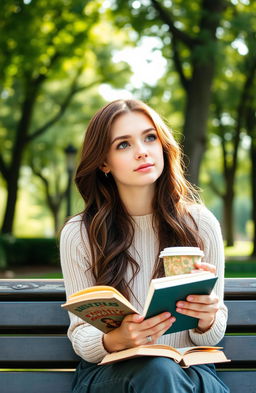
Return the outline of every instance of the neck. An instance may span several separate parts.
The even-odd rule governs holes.
[[[122,189],[119,190],[120,197],[128,212],[132,216],[141,216],[146,215],[152,213],[152,203],[154,195],[154,187],[150,186],[151,187],[141,187],[133,188],[129,190],[122,191]]]

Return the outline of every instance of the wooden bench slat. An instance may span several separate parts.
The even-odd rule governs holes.
[[[244,335],[226,335],[221,342],[217,345],[223,346],[225,354],[228,358],[234,362],[254,362],[254,366],[256,363],[256,336],[252,335],[248,336]]]
[[[73,376],[73,372],[48,372],[50,371],[40,372],[1,372],[1,393],[24,393],[25,390],[28,393],[57,393],[55,392],[67,393],[71,393],[71,388]],[[250,393],[255,393],[256,371],[218,371],[217,373],[220,378],[229,386],[232,393],[239,393],[243,392]]]
[[[15,364],[15,368],[19,363],[25,367],[27,363],[36,362],[44,363],[52,368],[56,367],[56,362],[60,367],[64,364],[72,362],[77,363],[79,359],[74,352],[70,342],[66,335],[60,336],[49,335],[45,336],[31,336],[27,335],[25,336],[0,336],[0,365],[3,369],[7,367],[4,365],[8,363],[9,367],[13,364]]]
[[[13,329],[34,329],[35,333],[38,328],[59,328],[63,330],[68,328],[69,323],[69,319],[67,311],[61,308],[62,301],[45,301],[39,302],[25,301],[16,301],[10,302],[4,301],[0,303],[0,315],[2,316],[0,330]],[[229,310],[228,329],[232,329],[238,331],[256,331],[256,300],[242,300],[238,301],[230,300],[225,302]]]
[[[65,300],[65,289],[63,279],[12,279],[0,279],[0,299],[9,301],[15,299],[19,300],[21,299],[42,300],[46,300],[50,299],[55,300]]]
[[[25,366],[26,363],[37,362],[44,362],[45,364],[53,367],[56,362],[62,363],[75,362],[79,359],[73,352],[71,344],[66,336],[27,336],[7,337],[0,336],[0,366],[4,367],[5,362],[18,364],[19,362]],[[224,347],[225,353],[232,361],[242,363],[243,361],[252,362],[256,362],[256,336],[226,336],[219,345]]]
[[[228,322],[227,331],[231,331],[242,332],[246,331],[249,332],[256,332],[256,300],[230,300],[224,302],[228,308]]]
[[[46,371],[40,372],[25,372],[2,372],[0,375],[1,389],[1,393],[44,393],[71,393],[72,389],[71,390],[73,376],[73,372],[64,372],[54,371],[50,372]]]
[[[28,302],[20,301],[16,301],[10,302],[4,301],[0,303],[0,315],[2,316],[1,321],[0,329],[11,329],[15,328],[28,329],[35,329],[44,327],[47,328],[58,328],[67,329],[69,322],[68,312],[61,307],[62,301],[48,301],[38,302],[26,301]]]
[[[0,279],[0,298],[9,300],[12,299],[17,299],[26,298],[35,300],[36,298],[41,299],[48,299],[50,298],[58,300],[65,300],[65,289],[63,279],[24,279]],[[256,299],[256,283],[254,278],[225,278],[225,300],[240,299]]]
[[[256,300],[256,282],[255,278],[225,278],[225,298],[226,300],[239,299],[252,299]]]
[[[230,392],[233,393],[255,393],[256,389],[256,370],[254,371],[247,371],[241,370],[243,371],[218,371],[217,373],[218,375],[225,384],[230,388]]]

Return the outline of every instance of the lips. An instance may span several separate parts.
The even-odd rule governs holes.
[[[139,167],[134,170],[137,171],[138,171],[152,167],[153,167],[153,164],[148,163],[146,164],[140,165]]]

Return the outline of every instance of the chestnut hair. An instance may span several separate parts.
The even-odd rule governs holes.
[[[82,221],[87,229],[92,258],[92,273],[96,281],[95,285],[112,285],[130,299],[131,292],[129,288],[130,282],[125,282],[125,273],[130,264],[134,277],[139,270],[138,264],[130,254],[128,250],[132,243],[134,235],[134,223],[132,218],[128,213],[120,198],[116,184],[110,173],[107,178],[101,169],[110,147],[111,139],[111,131],[114,121],[122,115],[131,112],[137,112],[145,114],[153,124],[163,147],[164,163],[164,168],[161,176],[157,179],[153,201],[153,225],[159,240],[159,251],[168,246],[203,246],[198,234],[196,224],[189,212],[189,205],[199,202],[198,194],[192,186],[185,178],[182,165],[181,150],[167,126],[156,112],[146,104],[138,100],[130,99],[128,100],[116,100],[105,106],[96,113],[89,123],[83,143],[80,162],[76,171],[75,182],[80,193],[85,203],[85,208],[82,214]],[[162,263],[157,257],[152,277],[160,277],[164,275]]]

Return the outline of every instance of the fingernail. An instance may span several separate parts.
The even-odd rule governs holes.
[[[193,297],[192,296],[188,296],[187,300],[189,301],[193,301]]]

